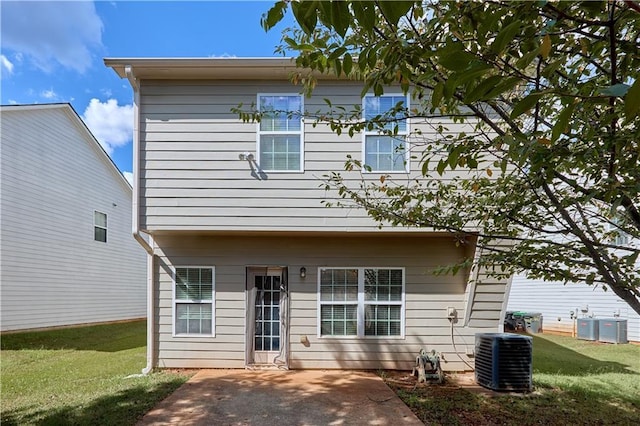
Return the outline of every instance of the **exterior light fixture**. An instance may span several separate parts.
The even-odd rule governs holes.
[[[300,278],[305,278],[306,276],[306,269],[304,266],[300,268]]]

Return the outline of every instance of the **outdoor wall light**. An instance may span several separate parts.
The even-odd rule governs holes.
[[[300,276],[301,278],[305,278],[306,276],[306,269],[304,266],[300,268]]]

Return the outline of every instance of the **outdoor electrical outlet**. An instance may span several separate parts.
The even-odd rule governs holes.
[[[457,315],[457,312],[455,308],[453,307],[447,307],[447,318],[450,319],[455,319]]]
[[[474,357],[475,355],[475,348],[471,346],[467,346],[465,351],[467,356],[470,357]]]

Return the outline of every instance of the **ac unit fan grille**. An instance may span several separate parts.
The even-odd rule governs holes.
[[[483,386],[495,390],[507,390],[528,391],[532,390],[532,337],[506,333],[476,334],[476,354],[475,359],[476,381]]]

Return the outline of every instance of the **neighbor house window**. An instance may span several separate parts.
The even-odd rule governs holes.
[[[408,170],[407,163],[407,149],[406,145],[407,133],[407,123],[401,113],[394,116],[389,117],[390,121],[380,127],[370,130],[365,129],[364,136],[363,156],[366,167],[372,171],[387,172],[403,172]],[[366,95],[363,104],[364,116],[365,120],[371,120],[379,116],[385,119],[384,114],[401,102],[404,107],[408,107],[407,97],[403,95],[386,95],[380,96]],[[384,130],[390,130],[392,135],[385,134]],[[394,130],[397,125],[397,131]]]
[[[303,147],[302,99],[301,95],[260,94],[258,98],[259,110],[262,114],[258,128],[258,147],[260,166],[263,171],[303,171]]]
[[[175,290],[174,295],[174,335],[197,335],[214,336],[214,267],[176,267],[174,283]]]
[[[319,336],[367,337],[404,336],[404,268],[321,268],[319,274]]]
[[[621,215],[617,215],[612,218],[612,221],[609,225],[609,229],[613,234],[613,244],[617,246],[625,246],[629,244],[630,239],[630,235],[620,228],[625,224],[623,218]]]
[[[94,211],[94,240],[107,243],[107,214],[98,211]]]

